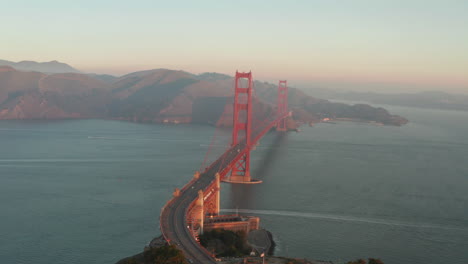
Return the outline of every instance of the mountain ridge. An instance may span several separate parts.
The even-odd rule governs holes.
[[[0,66],[0,119],[51,119],[74,118],[104,118],[137,122],[172,123],[202,123],[229,126],[233,122],[229,115],[222,117],[224,113],[232,113],[232,105],[225,103],[232,99],[232,86],[234,81],[232,76],[215,73],[194,74],[183,71],[164,69],[155,69],[130,73],[107,82],[89,74],[73,73],[64,73],[50,74],[18,71],[8,66]],[[291,129],[302,123],[318,123],[324,118],[349,118],[382,123],[389,125],[402,125],[408,121],[404,118],[390,114],[385,109],[362,105],[351,106],[344,104],[333,103],[323,99],[314,98],[295,88],[289,88],[289,104],[294,113],[288,122]],[[275,114],[277,86],[269,83],[254,81],[255,92],[260,101],[255,106],[254,112],[258,119],[270,114]]]
[[[76,69],[65,63],[59,62],[54,60],[47,62],[39,62],[26,60],[17,62],[14,62],[6,60],[0,60],[0,66],[9,66],[21,71],[31,71],[47,73],[82,73]]]
[[[455,94],[439,91],[425,91],[414,93],[384,93],[368,92],[346,91],[337,91],[326,89],[313,89],[307,93],[314,94],[322,94],[320,95],[331,99],[357,101],[363,101],[375,104],[394,105],[410,107],[416,107],[434,109],[468,111],[468,94]]]

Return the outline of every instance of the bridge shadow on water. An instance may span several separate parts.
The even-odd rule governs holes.
[[[280,133],[277,132],[273,140],[266,149],[265,155],[264,155],[259,164],[251,164],[256,167],[255,171],[251,174],[253,178],[261,180],[265,180],[268,176],[273,168],[274,168],[274,164],[277,160],[280,153],[287,140],[287,133],[280,132]],[[228,208],[236,208],[251,209],[255,208],[255,192],[259,190],[260,185],[256,184],[251,185],[249,184],[230,184],[230,197],[229,201]]]

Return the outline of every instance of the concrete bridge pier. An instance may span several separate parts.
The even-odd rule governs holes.
[[[215,176],[215,180],[205,191],[201,190],[198,191],[198,197],[188,215],[188,218],[193,230],[198,231],[199,235],[203,233],[203,226],[205,222],[205,217],[213,217],[219,215],[220,209],[220,188],[221,190],[220,181],[220,175],[217,173]]]
[[[202,190],[199,190],[198,193],[198,197],[194,210],[194,215],[193,220],[194,218],[194,224],[200,225],[199,226],[199,234],[203,234],[204,216],[204,195]]]

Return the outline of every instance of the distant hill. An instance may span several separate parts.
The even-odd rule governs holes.
[[[93,78],[97,79],[106,83],[110,84],[114,82],[119,78],[117,77],[112,75],[106,74],[96,74],[92,73],[87,75]]]
[[[73,73],[46,74],[37,72],[25,72],[19,71],[7,66],[0,66],[0,119],[50,119],[104,117],[106,112],[106,105],[110,103],[111,98],[109,90],[110,86],[105,83],[86,75]]]
[[[182,71],[159,69],[135,72],[118,78],[99,75],[90,75],[74,73],[47,74],[36,72],[23,72],[4,65],[0,70],[0,119],[29,119],[86,118],[104,118],[126,120],[137,122],[176,123],[199,123],[228,126],[232,124],[232,104],[225,104],[232,99],[234,77],[216,73],[205,73],[197,75]],[[368,105],[351,105],[333,103],[307,95],[299,89],[291,88],[289,92],[289,104],[294,114],[288,122],[291,129],[298,123],[315,123],[326,117],[335,118],[348,118],[378,122],[390,125],[402,125],[408,121],[404,118],[389,114],[385,109],[372,107]],[[255,81],[255,94],[260,100],[254,107],[255,118],[259,120],[269,114],[274,114],[277,96],[277,85],[268,83]]]
[[[329,99],[334,99],[356,101],[363,101],[378,104],[398,105],[403,106],[438,109],[455,110],[468,111],[468,94],[453,94],[437,91],[427,91],[416,93],[404,93],[390,94],[370,92],[338,91],[323,89],[314,89],[307,92],[311,94],[319,94],[323,97]]]
[[[27,61],[13,62],[5,60],[0,60],[0,66],[9,66],[21,71],[32,71],[46,73],[79,73],[81,72],[72,67],[67,64],[56,61],[44,62]]]

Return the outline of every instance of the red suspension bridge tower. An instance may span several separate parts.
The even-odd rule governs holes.
[[[235,88],[233,112],[233,124],[232,141],[231,146],[236,146],[243,140],[245,143],[241,157],[231,165],[231,174],[228,181],[234,183],[259,183],[262,181],[252,180],[250,174],[250,152],[251,148],[252,114],[253,81],[251,72],[245,73],[236,72],[235,79]]]
[[[250,152],[254,147],[262,136],[274,127],[279,131],[287,131],[286,117],[289,115],[288,108],[288,89],[286,81],[280,81],[278,88],[278,103],[276,115],[269,118],[259,123],[252,124],[253,95],[253,81],[251,72],[245,73],[236,72],[235,79],[235,88],[233,110],[233,126],[231,148],[230,152],[225,153],[225,155],[231,155],[234,153],[236,157],[227,165],[225,169],[220,172],[223,177],[230,170],[230,175],[222,180],[233,183],[239,183],[250,184],[261,183],[261,181],[252,179],[250,173]]]
[[[281,80],[279,81],[278,90],[277,111],[277,117],[280,118],[286,113],[288,112],[288,92],[287,81],[285,80]],[[277,131],[287,131],[287,122],[286,118],[283,118],[279,120],[279,121],[276,128]]]

